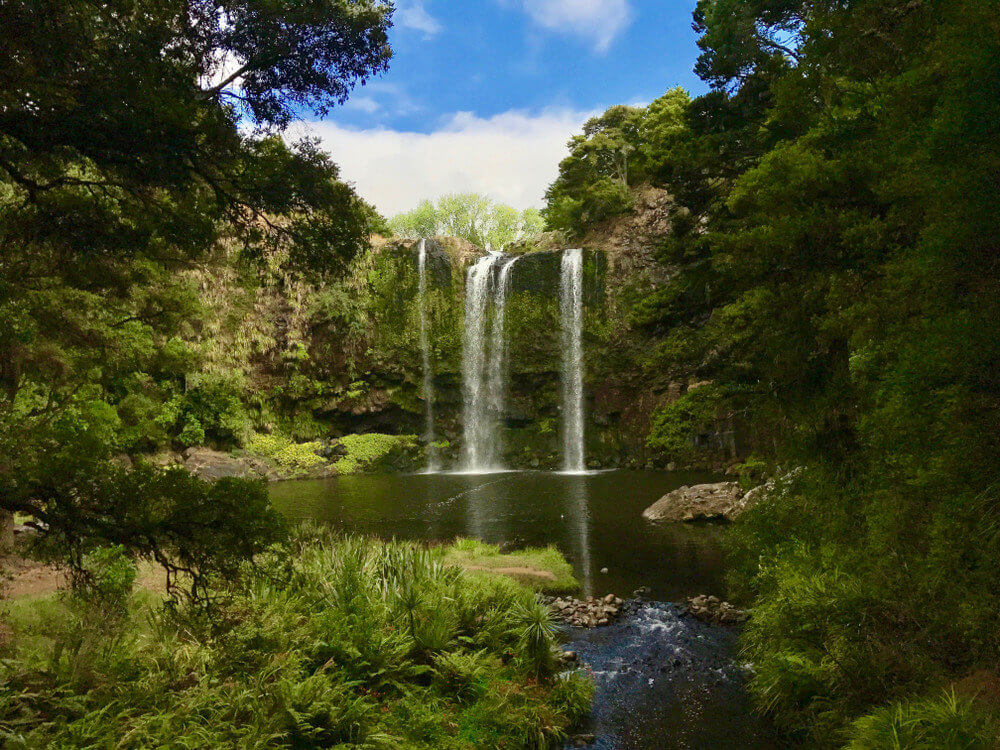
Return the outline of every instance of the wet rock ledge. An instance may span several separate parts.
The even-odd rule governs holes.
[[[738,608],[728,602],[721,600],[717,597],[708,595],[700,595],[686,599],[687,612],[696,618],[705,622],[723,625],[735,625],[746,621],[749,615],[747,611]]]
[[[624,601],[612,593],[602,598],[590,597],[586,599],[578,599],[570,597],[541,597],[542,602],[548,605],[553,617],[571,626],[587,628],[601,627],[609,625],[619,619]]]

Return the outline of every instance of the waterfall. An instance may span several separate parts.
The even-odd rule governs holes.
[[[487,471],[494,468],[495,455],[494,446],[495,430],[490,408],[490,395],[486,376],[487,356],[486,324],[489,306],[493,267],[502,256],[498,253],[492,252],[476,262],[467,272],[464,337],[463,342],[463,420],[464,426],[463,469],[470,472]]]
[[[424,440],[427,446],[428,465],[426,470],[430,473],[440,471],[440,459],[436,443],[434,412],[435,401],[434,376],[432,367],[429,325],[427,305],[427,257],[426,240],[420,239],[418,249],[418,296],[420,344],[422,361],[423,383],[422,391],[425,404],[425,423]]]
[[[560,299],[562,350],[562,409],[564,456],[564,470],[568,472],[583,472],[586,468],[584,449],[583,364],[582,328],[583,320],[583,251],[578,248],[564,251],[561,262]]]
[[[488,373],[488,391],[495,427],[499,428],[506,408],[508,365],[507,359],[508,347],[505,333],[507,299],[510,286],[511,271],[520,256],[516,256],[504,262],[499,271],[494,299],[494,306],[491,333],[491,343]],[[492,448],[493,461],[502,453],[502,433],[496,428]]]

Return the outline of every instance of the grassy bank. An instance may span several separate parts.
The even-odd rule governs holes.
[[[512,578],[538,592],[553,595],[577,593],[580,587],[570,564],[554,546],[542,548],[527,548],[504,554],[497,545],[490,545],[475,539],[458,539],[453,544],[441,549],[440,553],[445,564],[460,567],[470,575],[491,577],[504,576]]]
[[[92,561],[94,584],[78,594],[4,603],[0,623],[0,736],[5,747],[220,747],[511,748],[555,746],[589,703],[591,686],[580,677],[555,677],[549,618],[530,590],[506,576],[470,574],[444,561],[459,550],[423,550],[413,545],[349,539],[336,541],[316,534],[265,556],[256,568],[248,568],[208,616],[190,607],[166,608],[149,592],[131,593],[135,568],[112,552]]]

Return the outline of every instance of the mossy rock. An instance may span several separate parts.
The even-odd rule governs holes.
[[[339,440],[347,453],[335,463],[334,467],[338,474],[393,472],[414,470],[422,459],[422,452],[416,435],[405,435],[401,436],[372,433],[373,434],[347,435]]]

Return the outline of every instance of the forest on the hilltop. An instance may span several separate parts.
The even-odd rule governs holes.
[[[992,747],[996,728],[951,693],[955,685],[985,684],[1000,655],[995,616],[1000,604],[1000,441],[1000,245],[1000,14],[987,0],[808,2],[792,0],[700,0],[694,17],[702,51],[695,70],[712,88],[692,101],[677,88],[645,108],[613,107],[574,137],[543,212],[549,226],[575,237],[632,209],[635,188],[650,183],[671,193],[671,232],[660,240],[660,260],[672,273],[670,281],[636,305],[635,319],[657,342],[657,366],[712,385],[692,391],[657,414],[649,443],[682,454],[693,426],[719,412],[734,416],[754,438],[745,474],[778,477],[767,500],[734,527],[732,585],[755,609],[742,643],[756,671],[752,686],[758,700],[791,734],[818,746],[852,743],[852,747]]]

